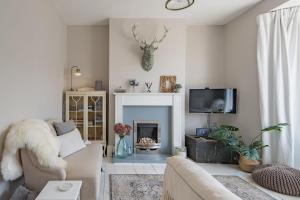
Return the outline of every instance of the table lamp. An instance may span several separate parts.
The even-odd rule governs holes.
[[[77,66],[73,66],[71,69],[71,91],[75,91],[74,90],[72,86],[73,81],[72,78],[73,80],[73,75],[77,77],[82,76],[82,74],[79,67]]]

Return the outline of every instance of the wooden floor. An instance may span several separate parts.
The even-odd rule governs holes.
[[[163,174],[166,164],[152,164],[146,163],[148,164],[132,163],[120,163],[114,164],[111,162],[112,158],[104,158],[103,165],[103,171],[101,179],[101,191],[100,200],[110,200],[109,179],[109,174]],[[215,175],[235,175],[258,187],[262,190],[271,195],[275,198],[279,200],[300,200],[300,197],[292,197],[280,194],[267,190],[256,185],[252,179],[250,174],[240,171],[237,165],[233,165],[215,164],[200,163],[199,165],[209,172],[210,174]]]

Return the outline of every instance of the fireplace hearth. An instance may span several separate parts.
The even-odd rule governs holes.
[[[135,120],[134,123],[134,149],[136,153],[158,153],[160,148],[161,148],[161,130],[159,121],[139,120]]]

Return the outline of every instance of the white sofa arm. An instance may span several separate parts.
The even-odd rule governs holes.
[[[181,157],[176,156],[168,159],[164,177],[163,194],[162,200],[181,200],[185,199],[194,200],[241,200],[240,198],[227,189],[211,175],[195,163],[189,160],[185,159]]]

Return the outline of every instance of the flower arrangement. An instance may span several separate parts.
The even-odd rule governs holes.
[[[135,87],[135,86],[139,86],[139,82],[137,80],[133,79],[134,80],[129,80],[129,85]]]
[[[128,124],[117,123],[116,125],[115,123],[114,130],[117,135],[119,135],[119,137],[123,137],[127,135],[131,135],[130,134],[132,130],[131,126],[127,125]]]

